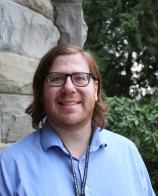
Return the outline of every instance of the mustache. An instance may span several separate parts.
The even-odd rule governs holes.
[[[80,100],[81,98],[75,95],[71,95],[73,94],[69,95],[65,94],[66,95],[62,94],[64,95],[60,95],[60,97],[56,99],[58,100],[58,99],[62,100],[63,98],[63,100],[68,99],[76,100]]]

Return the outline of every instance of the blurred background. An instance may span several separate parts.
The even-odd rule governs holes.
[[[133,141],[138,148],[141,154],[149,172],[153,187],[158,196],[158,0],[103,0],[84,0],[83,5],[84,17],[88,27],[87,39],[85,44],[85,48],[91,51],[95,58],[100,69],[102,77],[102,86],[108,98],[105,100],[105,104],[109,104],[110,108],[109,115],[109,121],[107,129],[123,135]]]

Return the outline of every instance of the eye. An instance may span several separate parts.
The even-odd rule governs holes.
[[[64,79],[61,77],[55,77],[54,78],[53,77],[51,81],[53,82],[54,81],[60,81]]]
[[[65,80],[65,76],[60,74],[51,74],[50,73],[49,78],[50,83],[54,83],[61,82]]]
[[[85,74],[75,74],[73,79],[76,81],[83,81],[87,80],[87,78]]]
[[[75,80],[81,81],[79,80],[84,80],[84,78],[82,77],[76,77]]]

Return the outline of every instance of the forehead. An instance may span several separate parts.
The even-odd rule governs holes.
[[[57,72],[68,73],[83,72],[87,72],[89,73],[90,71],[87,59],[82,55],[79,52],[78,54],[74,54],[62,55],[57,56],[54,61],[49,71],[50,72]]]

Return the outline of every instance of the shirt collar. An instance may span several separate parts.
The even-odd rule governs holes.
[[[48,121],[49,120],[46,120],[42,128],[42,134],[41,141],[43,149],[45,152],[49,147],[54,146],[60,146],[58,147],[63,148],[63,146],[62,142],[58,136],[51,127]]]
[[[100,131],[102,129],[98,127],[94,133],[93,132],[93,136],[91,144],[91,151],[95,151],[99,149],[101,147],[106,147],[107,146],[106,142],[106,138],[105,138],[104,134],[102,134],[104,130]]]
[[[45,152],[49,147],[54,146],[58,146],[63,149],[64,149],[63,143],[62,142],[58,136],[51,127],[48,121],[49,120],[46,120],[42,128],[42,134],[41,141],[43,149]],[[91,151],[95,151],[99,149],[102,145],[102,147],[106,147],[107,146],[106,142],[106,138],[105,138],[104,134],[101,133],[105,130],[100,131],[100,130],[99,126],[93,134],[93,136],[91,144]]]

